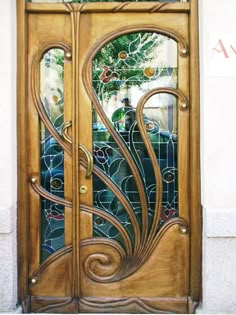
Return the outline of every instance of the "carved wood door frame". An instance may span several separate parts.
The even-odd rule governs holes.
[[[169,3],[146,2],[102,3],[68,4],[58,4],[26,3],[22,0],[17,2],[18,10],[18,252],[19,298],[25,312],[64,312],[68,313],[89,312],[149,312],[154,313],[163,312],[192,313],[201,296],[201,218],[200,195],[199,128],[198,20],[197,11],[198,1]],[[91,128],[93,124],[91,107],[92,103],[112,136],[113,131],[100,107],[92,86],[92,62],[99,50],[107,43],[124,34],[137,33],[138,31],[155,32],[173,39],[178,45],[179,85],[177,89],[165,87],[153,88],[142,97],[137,110],[140,130],[142,130],[142,109],[146,101],[154,95],[165,93],[178,99],[178,116],[179,134],[185,138],[178,143],[179,188],[180,215],[166,223],[157,234],[151,227],[145,244],[145,232],[132,245],[126,230],[116,224],[116,220],[93,206],[91,169],[92,135]],[[40,92],[40,62],[47,51],[55,48],[64,52],[64,123],[60,135],[55,131],[41,103]],[[64,198],[48,192],[41,184],[39,174],[40,139],[39,131],[46,130],[64,150]],[[40,257],[40,202],[45,199],[62,206],[65,223],[64,247],[42,261]],[[119,244],[109,239],[93,238],[92,215],[100,216],[115,225],[124,241],[125,252]],[[159,239],[165,239],[166,244],[170,244],[162,264],[155,259],[159,254],[166,252]],[[158,281],[152,281],[157,276],[160,282],[165,281],[161,271],[165,270],[170,277],[168,281],[158,289]],[[136,217],[130,212],[130,218],[134,225],[134,234],[139,233],[138,223],[135,228]],[[175,276],[169,270],[163,264],[174,261]],[[121,142],[120,149],[129,161],[129,153]],[[118,188],[110,182],[110,190],[119,196]],[[95,165],[93,172],[100,178],[104,177]],[[114,274],[108,270],[114,262],[117,266]],[[130,209],[126,199],[120,197],[120,201]],[[135,166],[131,160],[129,166],[135,175]],[[105,263],[100,272],[98,261]],[[107,252],[104,244],[113,248]],[[152,157],[152,149],[148,150]],[[154,173],[159,177],[157,169]],[[172,231],[167,235],[166,230]]]

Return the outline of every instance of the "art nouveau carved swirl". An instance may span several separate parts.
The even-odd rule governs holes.
[[[46,45],[40,49],[34,57],[32,64],[31,83],[32,96],[34,104],[38,113],[40,117],[40,118],[50,133],[61,147],[70,155],[71,155],[71,146],[64,140],[63,139],[56,130],[50,121],[43,107],[42,102],[40,98],[39,91],[40,91],[39,84],[40,76],[39,65],[44,53],[46,53],[49,49],[58,48],[62,49],[66,52],[64,53],[68,53],[72,50],[71,49],[70,45],[67,45],[63,43],[51,43],[47,45]]]
[[[108,283],[117,281],[126,278],[136,272],[148,259],[166,232],[174,225],[178,225],[188,230],[188,224],[181,218],[175,218],[170,220],[165,224],[162,227],[150,243],[147,243],[143,249],[142,255],[135,255],[129,256],[125,250],[121,247],[117,241],[105,238],[92,238],[81,241],[81,247],[88,247],[84,261],[84,271],[88,277],[94,281],[102,283]],[[93,209],[91,209],[91,213],[95,213]],[[83,208],[81,209],[87,211],[87,209]]]
[[[37,184],[37,179],[34,177],[33,176],[30,180],[31,185],[34,191],[40,196],[46,199],[61,205],[72,208],[72,202],[59,197],[52,194],[47,191],[43,188]]]
[[[84,271],[89,278],[97,282],[101,282],[103,283],[116,281],[120,279],[120,275],[122,275],[125,267],[127,258],[126,253],[122,247],[115,241],[105,238],[92,238],[81,241],[81,247],[86,247],[87,256],[84,261]]]

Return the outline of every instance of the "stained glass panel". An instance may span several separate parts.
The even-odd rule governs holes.
[[[177,42],[167,37],[156,33],[146,32],[140,32],[121,36],[111,41],[98,52],[93,61],[93,87],[99,101],[102,111],[94,105],[93,116],[93,137],[94,161],[97,167],[106,177],[105,181],[94,175],[93,179],[94,189],[94,206],[112,215],[125,227],[134,247],[134,236],[132,224],[126,208],[117,196],[108,187],[109,181],[117,187],[120,195],[124,198],[136,217],[141,230],[143,206],[135,177],[122,151],[122,146],[126,149],[135,166],[142,185],[148,210],[148,229],[150,229],[153,222],[154,213],[156,209],[156,197],[158,184],[155,179],[154,168],[147,149],[146,140],[142,137],[138,126],[137,111],[138,102],[143,95],[154,88],[162,87],[177,88],[178,83],[177,54]],[[162,179],[162,203],[159,221],[156,231],[168,220],[178,216],[178,194],[177,157],[177,98],[167,93],[161,93],[151,97],[146,103],[142,112],[142,118],[146,134],[150,141],[159,166]],[[94,236],[114,239],[124,246],[121,238],[118,232],[111,223],[98,216],[94,216]],[[108,129],[110,124],[117,135],[112,136]],[[119,138],[122,144],[120,148],[115,138]]]
[[[44,54],[40,64],[40,96],[42,104],[49,121],[54,127],[56,132],[61,133],[64,116],[64,51],[61,49],[54,48],[49,50]],[[45,125],[40,120],[40,182],[42,187],[48,192],[59,197],[64,198],[64,153],[61,147],[49,132]],[[41,262],[53,253],[64,246],[64,206],[41,197]]]
[[[64,156],[62,148],[50,134],[42,122],[41,124],[40,137],[40,144],[41,142],[40,150],[41,178],[41,186],[50,193],[62,198],[64,198]],[[64,206],[58,204],[44,198],[41,198],[41,262],[48,257],[48,256],[64,246]]]

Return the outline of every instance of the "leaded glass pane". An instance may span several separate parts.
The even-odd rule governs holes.
[[[47,129],[41,121],[40,136],[40,154],[41,176],[41,186],[50,193],[58,197],[64,198],[64,153],[61,147],[49,133]],[[58,204],[44,198],[41,198],[41,261],[44,261],[48,256],[64,246],[64,206]]]
[[[42,105],[48,118],[48,123],[52,124],[56,132],[60,135],[64,117],[64,50],[53,47],[44,54],[40,63],[40,97]],[[61,147],[50,133],[40,119],[40,184],[46,191],[60,198],[64,198],[64,153]],[[64,206],[41,197],[41,261],[43,261],[50,255],[64,246]]]
[[[111,182],[118,187],[121,194],[127,201],[135,215],[141,229],[142,215],[142,206],[137,187],[137,183],[128,163],[117,144],[116,137],[122,140],[122,144],[129,153],[137,169],[143,186],[148,209],[148,229],[152,226],[156,202],[156,182],[152,163],[138,126],[136,113],[139,100],[146,93],[154,88],[163,87],[177,88],[178,82],[177,55],[177,42],[167,37],[153,32],[140,32],[121,36],[106,44],[96,55],[93,61],[93,87],[104,115],[116,133],[115,138],[109,133],[108,126],[97,112],[95,106],[93,112],[93,137],[94,159],[95,164],[106,177],[107,182]],[[161,93],[151,97],[146,103],[142,112],[142,118],[146,134],[150,140],[161,172],[163,189],[162,194],[162,208],[157,230],[169,219],[178,216],[177,141],[177,99],[169,94]],[[94,195],[94,206],[114,216],[125,228],[134,246],[133,228],[126,208],[108,187],[106,183],[94,175],[93,179]],[[94,216],[94,236],[106,237],[117,240],[123,247],[124,245],[120,236],[112,224],[97,216]]]

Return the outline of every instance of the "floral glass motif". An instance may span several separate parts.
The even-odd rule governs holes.
[[[177,88],[178,81],[177,60],[177,43],[168,37],[152,32],[142,32],[123,35],[109,42],[98,52],[93,60],[92,74],[93,88],[102,109],[116,133],[116,137],[122,140],[123,145],[128,151],[137,167],[143,186],[148,207],[148,228],[150,229],[153,219],[155,207],[155,199],[157,186],[151,161],[137,124],[136,115],[137,104],[143,95],[154,88],[163,87]],[[142,215],[142,208],[136,182],[128,164],[121,152],[115,140],[108,131],[106,125],[94,107],[93,112],[93,140],[94,160],[96,167],[106,176],[106,182],[102,181],[98,176],[94,175],[93,179],[94,195],[94,206],[116,218],[126,230],[133,245],[135,237],[129,215],[118,199],[108,187],[107,182],[111,181],[116,186],[132,208],[141,229]],[[142,114],[146,132],[152,144],[161,173],[162,179],[162,204],[160,218],[156,231],[168,220],[178,216],[178,183],[177,160],[177,98],[169,94],[161,93],[151,97],[145,105]],[[116,228],[109,222],[98,215],[94,215],[94,237],[105,237],[116,240],[123,246],[123,242]]]
[[[40,64],[40,93],[41,101],[49,121],[58,133],[61,133],[64,115],[64,84],[63,80],[64,68],[64,50],[54,48],[46,52],[43,57]],[[40,170],[41,186],[48,192],[59,197],[64,198],[64,153],[62,148],[55,139],[49,132],[44,124],[40,120],[40,162],[41,172]],[[64,206],[60,205],[56,203],[41,197],[41,262],[42,262],[53,253],[64,246]]]

